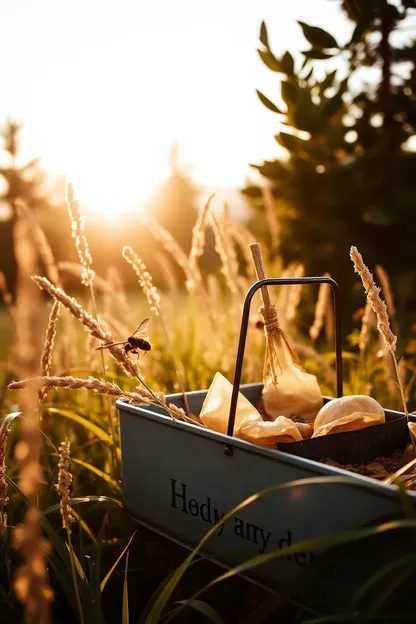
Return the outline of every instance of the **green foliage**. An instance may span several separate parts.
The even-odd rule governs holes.
[[[281,92],[282,98],[288,107],[296,102],[298,98],[298,89],[296,85],[292,83],[285,81],[281,81]]]
[[[280,62],[281,64],[281,68],[282,72],[288,76],[294,76],[294,59],[290,52],[286,51],[283,55]]]
[[[269,51],[271,50],[262,51],[264,50],[258,50],[258,53],[264,64],[271,70],[275,72],[281,72],[282,70],[281,65],[274,55]]]
[[[332,35],[320,28],[315,26],[311,26],[303,22],[298,22],[302,29],[304,35],[308,42],[315,48],[322,49],[320,48],[327,49],[338,48],[338,45],[335,39]]]
[[[4,192],[0,197],[0,202],[3,208],[8,207],[8,215],[3,215],[0,221],[0,271],[4,274],[9,293],[14,297],[17,278],[17,266],[13,238],[14,228],[18,215],[18,201],[24,202],[29,208],[37,213],[51,212],[52,204],[43,191],[45,175],[41,170],[36,159],[20,164],[19,159],[20,154],[19,145],[22,126],[15,121],[7,120],[0,131],[2,163],[0,167],[0,177],[5,188]]]
[[[267,108],[273,112],[280,114],[284,114],[278,107],[259,91],[257,89],[256,92],[260,100],[263,104]]]
[[[274,70],[286,75],[280,83],[281,97],[286,105],[285,114],[277,127],[276,141],[288,151],[288,160],[265,161],[255,167],[265,178],[271,181],[281,227],[281,252],[286,262],[297,260],[306,261],[306,273],[319,274],[329,269],[334,278],[342,284],[343,291],[351,293],[352,279],[347,258],[349,246],[354,243],[363,250],[371,265],[378,262],[384,265],[391,275],[393,284],[403,283],[405,274],[409,277],[409,267],[416,267],[416,256],[411,234],[415,225],[416,186],[413,171],[416,165],[416,155],[405,147],[407,140],[416,134],[416,42],[397,44],[398,39],[391,36],[396,30],[408,27],[410,16],[408,3],[401,1],[394,5],[376,0],[363,1],[345,0],[341,6],[352,22],[352,38],[342,46],[331,34],[314,25],[299,22],[306,40],[312,48],[303,52],[304,62],[300,69],[295,62],[283,65],[283,59],[294,58],[287,52],[278,61],[279,67]],[[362,67],[383,67],[381,80],[367,84],[360,80]],[[248,184],[248,195],[255,210],[263,210],[260,192],[256,194],[254,184]],[[322,77],[322,70],[335,54],[339,59],[338,69],[330,68]],[[404,306],[411,308],[416,299],[409,291]],[[403,63],[408,63],[409,72],[403,70]],[[411,280],[415,284],[416,274],[413,269]],[[262,42],[268,48],[268,38]],[[352,308],[345,315],[350,318]]]

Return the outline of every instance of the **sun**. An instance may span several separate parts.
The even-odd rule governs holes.
[[[124,146],[124,156],[120,159],[108,158],[108,154],[104,155],[95,147],[92,157],[84,159],[78,154],[67,163],[65,174],[68,182],[73,184],[74,192],[83,209],[94,217],[115,223],[122,223],[130,216],[144,210],[148,200],[158,185],[162,183],[168,173],[167,165],[162,156],[156,153],[144,155],[135,153],[128,142]]]

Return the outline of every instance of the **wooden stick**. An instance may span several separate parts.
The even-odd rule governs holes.
[[[259,281],[266,278],[265,274],[260,245],[257,243],[251,243],[249,246],[252,255],[257,277]],[[266,286],[261,287],[261,294],[263,303],[266,310],[268,310],[272,306],[267,285]]]

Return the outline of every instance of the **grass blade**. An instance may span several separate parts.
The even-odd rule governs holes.
[[[308,539],[297,543],[285,548],[262,555],[256,556],[229,570],[213,580],[204,587],[196,592],[184,605],[196,599],[204,592],[221,582],[235,576],[243,574],[255,567],[286,556],[300,552],[305,552],[330,548],[331,547],[362,540],[368,537],[372,537],[377,534],[394,530],[406,528],[416,528],[416,522],[413,520],[403,520],[393,521],[376,526],[349,530],[339,533],[321,537]],[[171,620],[173,616],[177,616],[183,606],[178,611],[173,613],[167,621]]]
[[[206,533],[197,546],[177,570],[158,598],[145,624],[157,624],[168,601],[177,585],[185,573],[190,563],[208,540],[218,529],[218,528],[242,509],[267,495],[302,485],[349,484],[353,483],[353,479],[348,477],[317,477],[302,479],[271,487],[249,497],[230,511],[215,525]],[[377,530],[373,527],[351,530],[338,534],[305,540],[282,550],[257,556],[227,572],[211,582],[189,599],[194,600],[204,591],[218,582],[244,572],[254,567],[271,560],[306,550],[316,550],[323,549],[350,541],[358,540],[376,533],[401,527],[416,528],[416,521],[406,520],[391,522],[378,526]]]
[[[121,493],[121,487],[119,483],[108,474],[95,467],[94,465],[72,457],[71,462],[77,464],[90,471],[105,481],[109,485],[118,492]]]
[[[105,496],[91,495],[87,496],[71,498],[68,502],[72,509],[76,505],[89,503],[94,502],[102,504],[106,506],[116,506],[123,509],[122,503],[116,499]],[[44,516],[59,510],[61,505],[59,503],[49,507],[42,512]]]
[[[193,609],[199,613],[203,615],[214,624],[224,624],[223,620],[217,612],[210,605],[203,601],[198,600],[194,600],[186,604],[187,607]],[[188,601],[177,601],[180,605],[184,604]]]
[[[137,532],[137,530],[136,530],[131,537],[125,548],[123,550],[107,574],[104,578],[100,585],[100,589],[101,593],[102,593],[109,579],[116,568],[118,564],[128,549],[133,539]]]
[[[122,624],[129,624],[130,619],[129,618],[128,594],[128,570],[129,552],[127,552],[124,577],[123,590],[122,614]]]
[[[99,427],[84,417],[72,411],[64,409],[58,408],[49,407],[44,410],[48,413],[58,415],[70,420],[71,421],[79,424],[92,433],[99,439],[106,444],[110,446],[115,445],[110,435],[104,431],[101,427]]]

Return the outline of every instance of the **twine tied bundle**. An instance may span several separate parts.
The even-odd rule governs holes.
[[[262,305],[259,310],[263,318],[266,343],[265,357],[263,371],[263,402],[268,417],[273,420],[280,416],[293,417],[311,424],[323,403],[322,394],[315,376],[305,372],[297,355],[284,332],[280,327],[276,307],[271,302],[267,286],[262,286],[261,291]],[[252,243],[250,247],[258,280],[265,279],[265,275],[260,247],[257,243]]]
[[[295,364],[303,372],[303,368],[296,353],[292,347],[286,335],[280,326],[275,305],[271,303],[269,292],[267,286],[262,286],[261,291],[262,305],[259,310],[264,321],[264,328],[266,340],[266,347],[263,374],[263,382],[266,383],[270,377],[274,385],[278,385],[278,377],[284,370],[286,362],[286,355],[282,347],[282,341],[287,349],[290,358],[290,362]],[[258,281],[265,279],[265,275],[260,247],[258,243],[251,243],[250,247]]]

